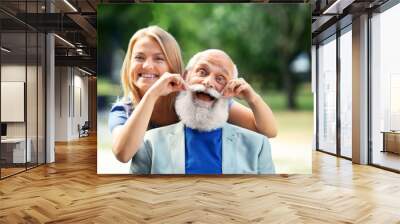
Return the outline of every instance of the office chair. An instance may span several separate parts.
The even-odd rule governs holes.
[[[79,124],[78,125],[79,135],[79,139],[81,137],[87,137],[89,134],[90,125],[89,121],[85,121],[85,122],[82,126],[81,128]]]

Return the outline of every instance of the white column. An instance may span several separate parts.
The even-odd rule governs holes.
[[[46,97],[46,163],[50,163],[55,162],[55,147],[54,143],[55,129],[55,47],[54,34],[50,33],[46,35]],[[54,12],[54,6],[49,0],[46,4],[47,12]]]
[[[368,88],[368,38],[368,15],[361,15],[361,16],[353,19],[352,28],[352,66],[352,71],[353,75],[352,84],[352,93],[353,97],[352,102],[352,159],[354,163],[363,164],[368,164]]]
[[[46,154],[46,163],[51,163],[55,161],[55,148],[54,144],[55,126],[55,69],[54,71],[55,64],[54,47],[55,49],[54,38],[54,34],[47,34],[46,39],[46,45],[47,50],[46,55],[47,59],[46,86],[47,84],[46,101],[47,106],[46,109],[46,116],[47,114],[46,120],[47,124],[46,129],[46,141],[47,145]]]

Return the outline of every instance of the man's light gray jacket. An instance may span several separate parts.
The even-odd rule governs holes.
[[[184,125],[180,121],[179,123],[147,131],[144,137],[144,142],[132,159],[130,173],[137,174],[185,174],[185,142]],[[274,174],[275,172],[273,161],[271,155],[271,149],[268,139],[264,136],[246,129],[226,123],[223,127],[222,134],[222,174]]]

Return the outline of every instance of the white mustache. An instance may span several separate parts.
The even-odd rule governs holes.
[[[200,84],[193,84],[195,85],[190,85],[188,89],[189,90],[193,92],[203,92],[208,94],[217,99],[221,98],[222,96],[222,94],[218,92],[218,91],[213,88],[206,88],[204,85]]]

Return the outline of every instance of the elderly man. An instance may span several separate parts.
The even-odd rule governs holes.
[[[175,108],[181,122],[146,132],[144,142],[132,159],[130,172],[137,174],[259,174],[270,174],[275,172],[270,150],[270,145],[266,137],[257,133],[227,123],[228,115],[228,110],[230,99],[221,95],[226,84],[232,79],[237,77],[237,69],[229,56],[221,50],[211,49],[199,53],[192,57],[187,66],[185,73],[185,78],[188,89],[180,93],[176,99]]]

